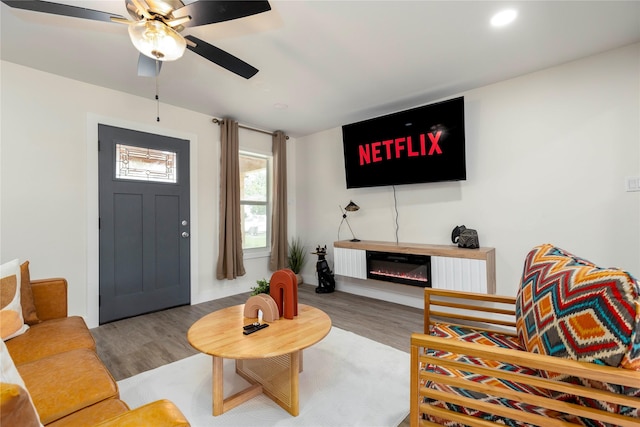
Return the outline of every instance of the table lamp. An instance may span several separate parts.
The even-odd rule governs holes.
[[[357,211],[361,208],[351,200],[344,208],[344,209],[340,206],[339,206],[342,213],[342,220],[340,224],[338,233],[339,235],[340,227],[341,227],[343,222],[347,222],[346,223],[348,227],[351,232],[353,238],[349,241],[355,242],[359,242],[360,240],[356,238],[350,225],[347,218],[347,212],[353,212]]]

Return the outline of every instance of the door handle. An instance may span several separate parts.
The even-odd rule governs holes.
[[[185,231],[186,232],[182,232],[182,234],[181,234],[183,238],[187,238],[189,237],[189,233]]]

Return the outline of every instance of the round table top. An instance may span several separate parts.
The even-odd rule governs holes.
[[[253,359],[273,357],[294,352],[308,347],[320,341],[331,331],[331,320],[327,314],[316,308],[303,304],[298,304],[298,315],[292,319],[281,318],[274,322],[270,322],[268,327],[248,335],[243,335],[243,326],[255,322],[257,318],[244,318],[244,303],[216,311],[205,316],[194,323],[188,331],[187,338],[190,344],[196,349],[204,353],[214,356],[232,359]]]

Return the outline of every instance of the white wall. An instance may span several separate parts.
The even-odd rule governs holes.
[[[626,176],[640,175],[640,43],[453,96],[464,95],[467,150],[467,181],[396,186],[400,242],[450,244],[450,231],[459,223],[478,230],[481,245],[497,248],[497,294],[515,295],[525,254],[535,245],[549,242],[604,266],[618,266],[640,277],[640,193],[625,193],[624,184]],[[297,221],[308,245],[331,244],[336,240],[341,216],[338,206],[354,200],[362,209],[349,215],[351,225],[357,237],[363,240],[396,241],[393,187],[346,190],[345,182],[341,127],[297,139],[298,199]],[[338,277],[338,289],[422,307],[420,288]],[[316,283],[313,262],[307,264],[304,273],[307,282]],[[348,229],[343,226],[339,239],[351,239]]]
[[[97,122],[190,140],[191,164],[191,249],[192,265],[191,302],[196,303],[246,291],[259,279],[270,276],[267,257],[245,260],[246,276],[233,281],[216,281],[215,268],[218,253],[219,127],[212,123],[209,116],[163,104],[160,108],[161,121],[157,124],[155,101],[75,81],[3,61],[1,65],[0,202],[0,262],[15,258],[30,260],[31,278],[64,277],[69,281],[69,314],[85,316],[90,326],[97,326],[98,271],[97,232]],[[240,139],[253,147],[263,146],[265,150],[270,151],[272,137],[248,131],[241,131]],[[295,215],[291,215],[290,227],[295,228]],[[295,180],[295,170],[289,176]]]
[[[448,243],[452,227],[461,224],[478,229],[482,245],[497,248],[497,293],[515,295],[524,254],[534,245],[549,241],[602,265],[622,267],[640,276],[640,193],[624,193],[624,177],[640,174],[640,48],[638,44],[464,93],[466,104],[467,161],[468,179],[463,182],[397,186],[400,242]],[[97,176],[93,150],[94,124],[99,122],[191,140],[192,166],[192,246],[192,303],[196,303],[248,290],[259,279],[270,276],[266,257],[246,261],[247,275],[235,281],[216,281],[218,195],[219,127],[210,122],[212,117],[162,104],[160,124],[155,121],[156,102],[60,77],[2,61],[0,80],[0,262],[16,258],[31,260],[32,278],[57,276],[69,279],[69,313],[85,316],[93,327],[97,321],[97,230]],[[363,208],[349,217],[352,226],[359,239],[395,241],[394,195],[391,187],[346,190],[340,127],[289,141],[289,234],[298,234],[309,249],[338,240],[339,207],[352,199]],[[338,278],[338,288],[420,307],[420,288]],[[310,256],[303,273],[306,282],[315,284],[315,257]],[[344,226],[339,239],[351,238]]]

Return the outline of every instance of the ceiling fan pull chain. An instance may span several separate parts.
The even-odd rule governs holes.
[[[159,60],[156,60],[156,93],[155,97],[157,104],[157,122],[161,121],[160,120],[159,113],[159,106],[160,108],[159,101],[159,80],[160,64]]]

